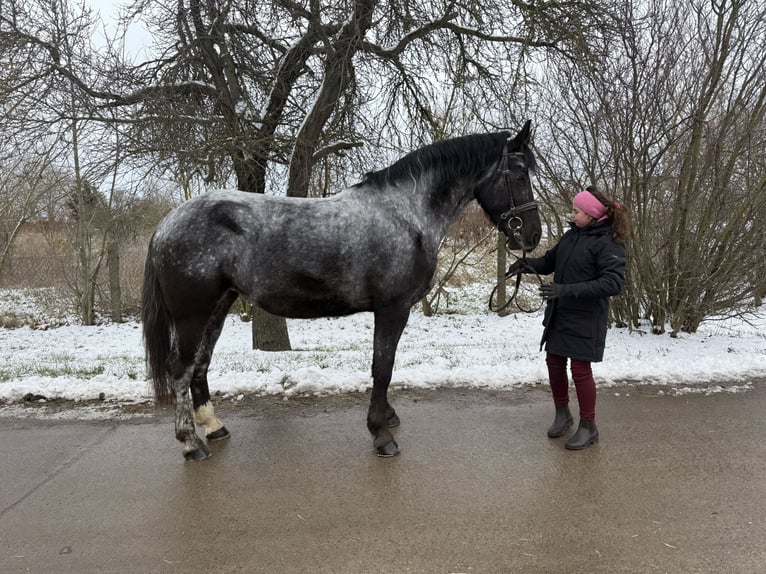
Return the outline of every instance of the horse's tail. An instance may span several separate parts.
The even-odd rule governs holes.
[[[167,307],[165,303],[152,260],[152,241],[150,245],[145,265],[142,299],[142,310],[143,334],[148,378],[152,379],[156,403],[160,405],[174,403],[175,395],[171,383],[168,364],[172,351],[174,332],[172,321]]]

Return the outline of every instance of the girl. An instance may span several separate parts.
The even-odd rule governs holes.
[[[555,418],[547,433],[550,438],[561,437],[574,423],[569,407],[567,360],[571,360],[571,371],[578,401],[580,418],[578,430],[565,444],[567,449],[576,450],[584,449],[598,441],[599,436],[595,421],[596,389],[590,363],[602,361],[604,351],[608,317],[608,298],[620,293],[624,285],[626,255],[623,243],[629,228],[629,219],[624,207],[604,196],[595,187],[589,187],[574,196],[571,227],[556,245],[541,257],[526,260],[526,269],[521,261],[514,262],[509,272],[535,272],[542,275],[553,273],[553,284],[540,286],[540,294],[547,302],[544,318],[544,331],[541,342],[546,348],[546,361],[555,408]]]

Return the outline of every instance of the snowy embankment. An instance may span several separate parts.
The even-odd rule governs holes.
[[[33,397],[81,401],[102,398],[108,401],[145,402],[153,396],[145,375],[141,324],[129,323],[89,327],[67,326],[38,331],[27,327],[0,330],[3,363],[0,367],[0,402],[16,402]],[[239,394],[316,395],[363,391],[371,386],[373,315],[365,313],[343,318],[287,321],[294,350],[287,352],[252,351],[250,325],[230,316],[215,351],[209,374],[210,392],[236,398]],[[414,311],[403,334],[396,359],[392,387],[431,389],[442,387],[504,389],[547,382],[544,354],[540,352],[541,314],[515,314],[503,318],[476,310],[469,313],[426,317]],[[747,320],[706,321],[696,334],[682,334],[677,338],[620,329],[609,330],[605,361],[594,365],[594,373],[601,388],[624,382],[664,385],[674,392],[700,392],[733,391],[750,388],[754,380],[766,378],[766,309]]]

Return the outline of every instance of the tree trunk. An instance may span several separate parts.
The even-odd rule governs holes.
[[[496,300],[495,304],[497,309],[501,309],[507,302],[507,296],[505,276],[505,272],[507,267],[506,238],[504,234],[498,231],[497,236],[497,283]],[[498,313],[502,316],[509,314],[509,309],[504,309]]]
[[[291,350],[289,335],[286,324],[286,319],[269,313],[253,304],[251,308],[252,324],[252,341],[253,349],[258,349],[266,351],[278,351]]]
[[[353,77],[353,59],[362,44],[362,40],[372,24],[372,16],[377,3],[375,0],[358,0],[353,4],[354,11],[350,19],[342,28],[327,57],[322,85],[311,110],[307,115],[297,135],[289,167],[288,186],[288,196],[306,197],[308,193],[316,149],[323,130],[329,119],[336,110],[342,95],[347,89]]]
[[[94,303],[95,295],[95,285],[90,279],[87,268],[83,267],[79,273],[79,280],[80,288],[79,299],[80,315],[83,326],[91,326],[95,324],[95,307]],[[84,250],[80,249],[81,255]]]
[[[109,280],[111,320],[116,323],[121,323],[123,319],[122,314],[121,288],[120,277],[120,260],[119,247],[116,241],[110,241],[107,247],[107,265]]]
[[[76,234],[78,264],[77,275],[77,287],[79,298],[79,310],[82,324],[86,326],[90,326],[94,324],[94,290],[89,267],[90,263],[88,240],[87,232],[85,226],[82,215],[83,210],[80,206],[80,215],[78,215]],[[78,185],[78,203],[81,207],[84,203],[82,199],[81,185]]]

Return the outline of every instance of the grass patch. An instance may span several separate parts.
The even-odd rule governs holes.
[[[15,379],[33,376],[46,377],[54,378],[67,376],[75,378],[90,378],[95,376],[104,374],[106,369],[103,365],[76,367],[71,364],[39,364],[20,366],[16,369],[0,368],[0,383],[6,382]],[[137,379],[137,374],[133,373],[129,373],[129,377],[133,379]]]
[[[39,366],[32,369],[31,373],[40,376],[54,377],[69,376],[76,378],[88,378],[99,375],[104,374],[105,370],[104,365],[99,365],[91,367],[75,367],[70,364],[60,365],[49,365]]]
[[[15,313],[8,312],[0,314],[0,327],[10,329],[16,329],[21,327],[29,323],[29,317]]]

